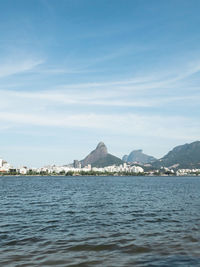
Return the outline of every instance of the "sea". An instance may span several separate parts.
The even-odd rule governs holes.
[[[83,267],[96,266],[110,267],[125,266],[167,266],[171,267],[180,266],[200,266],[200,177],[107,177],[103,176],[95,177],[66,177],[62,176],[52,177],[5,177],[0,177],[0,267],[12,267],[79,266]]]

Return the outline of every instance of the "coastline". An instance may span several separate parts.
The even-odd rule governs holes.
[[[17,175],[11,174],[0,174],[0,177],[96,177],[118,177],[200,177],[200,174],[191,174],[183,175],[169,174],[171,175],[163,174],[158,175],[154,174],[155,175],[147,174],[128,174],[130,175],[122,174],[100,174],[96,175],[92,174],[84,174],[86,175],[78,174],[67,175],[59,174],[43,174],[45,175],[37,174],[24,175],[16,174]]]

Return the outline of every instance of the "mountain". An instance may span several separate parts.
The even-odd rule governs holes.
[[[117,166],[124,163],[123,162],[120,158],[119,158],[115,156],[108,153],[105,157],[101,158],[93,163],[92,165],[91,163],[92,167],[104,167],[113,165],[117,165]]]
[[[122,158],[122,161],[127,162],[128,162],[128,155],[124,155]]]
[[[200,141],[198,141],[191,143],[178,146],[173,149],[162,158],[159,160],[155,161],[152,165],[153,167],[158,168],[162,166],[165,167],[184,168],[200,168]]]
[[[80,161],[82,166],[85,166],[91,163],[92,167],[103,167],[111,165],[119,165],[123,163],[123,161],[119,158],[112,155],[108,153],[107,148],[103,142],[100,142],[97,146],[95,150],[94,150],[87,156],[82,160]]]
[[[143,164],[150,163],[156,160],[157,159],[152,156],[151,156],[144,154],[142,150],[134,150],[128,155],[124,155],[122,159],[123,161],[128,162],[136,162],[140,164]]]

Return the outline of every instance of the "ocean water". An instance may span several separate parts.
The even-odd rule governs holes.
[[[200,177],[0,177],[0,266],[12,267],[53,266],[167,266],[200,266]]]

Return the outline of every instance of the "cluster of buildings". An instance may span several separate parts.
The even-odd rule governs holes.
[[[179,169],[176,171],[176,175],[178,176],[182,176],[193,175],[191,174],[195,175],[199,175],[200,173],[200,169]]]
[[[45,174],[54,175],[64,174],[62,175],[69,174],[73,174],[77,175],[86,173],[90,172],[101,173],[134,173],[132,174],[144,173],[147,175],[174,175],[179,176],[196,175],[200,175],[200,169],[181,169],[175,170],[163,167],[159,170],[150,171],[146,173],[142,167],[125,163],[118,166],[115,165],[98,168],[96,167],[92,167],[89,163],[87,166],[81,167],[81,163],[79,161],[75,160],[73,164],[61,166],[51,165],[43,167],[37,168],[29,168],[24,166],[19,168],[14,168],[6,161],[0,158],[0,174],[7,174],[5,173],[11,174],[28,175],[32,174],[36,175]]]
[[[92,167],[89,163],[87,166],[81,167],[81,163],[75,160],[73,164],[61,166],[51,165],[39,168],[29,168],[24,166],[19,168],[13,168],[12,166],[2,159],[0,159],[0,173],[14,173],[23,175],[32,174],[51,174],[49,175],[58,174],[75,173],[77,174],[87,172],[87,173],[93,171],[93,172],[106,173],[108,172],[113,173],[121,173],[125,172],[130,173],[143,173],[144,169],[138,166],[131,166],[126,163],[119,165],[121,166],[116,166],[114,165],[100,168],[94,167]]]
[[[39,174],[41,173],[56,174],[77,173],[75,174],[92,172],[107,173],[107,172],[114,173],[120,173],[124,172],[135,173],[142,173],[144,172],[143,168],[142,168],[138,166],[130,166],[125,163],[123,165],[117,166],[114,165],[100,168],[94,167],[92,167],[89,163],[87,166],[81,167],[80,165],[76,166],[72,165],[62,166],[51,165],[53,166],[47,166],[40,168],[31,169],[34,173],[38,173]],[[19,169],[19,173],[22,174],[26,174],[31,170],[29,169],[24,167]]]
[[[109,172],[113,173],[111,172],[122,173],[124,172],[129,173],[143,173],[144,171],[144,169],[142,167],[138,166],[133,166],[126,164],[128,163],[123,163],[125,164],[122,164],[118,166],[112,165],[113,166],[108,166],[103,168],[99,168],[93,167],[92,170],[96,172]]]
[[[6,161],[0,158],[0,173],[4,173],[5,171],[5,173],[9,172],[12,168],[12,166]]]

